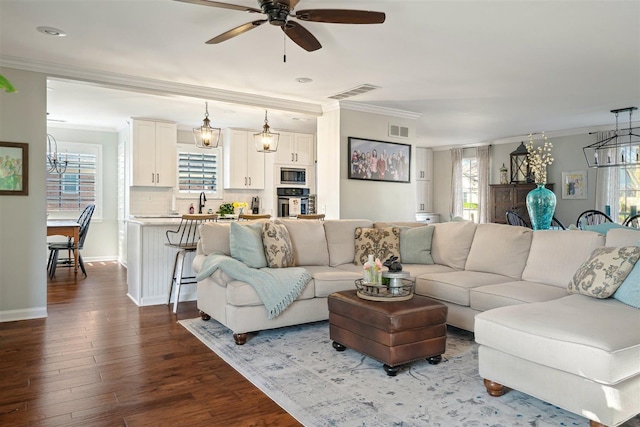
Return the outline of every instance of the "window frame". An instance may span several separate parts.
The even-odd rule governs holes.
[[[217,157],[216,162],[216,191],[204,190],[204,192],[209,200],[223,200],[223,185],[222,187],[223,174],[222,170],[223,166],[222,147],[220,147],[206,149],[198,147],[192,144],[178,143],[176,146],[176,183],[174,191],[176,199],[198,199],[202,190],[180,190],[180,153],[191,153],[215,155]]]
[[[462,215],[464,219],[478,223],[480,211],[479,210],[479,177],[478,160],[477,155],[471,155],[464,151],[463,154],[461,169],[462,175],[461,179],[462,207]],[[470,195],[469,199],[471,200],[475,199],[476,209],[469,209],[464,206],[468,203],[475,203],[467,200],[466,195]],[[465,176],[465,170],[467,170],[467,162],[468,164],[469,174]],[[470,185],[474,179],[475,176],[475,186]],[[476,171],[475,175],[470,172]],[[475,161],[475,167],[472,165]]]

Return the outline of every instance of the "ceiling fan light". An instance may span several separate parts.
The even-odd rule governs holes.
[[[201,127],[195,128],[193,130],[195,145],[200,148],[209,149],[218,147],[221,129],[211,127],[210,122],[208,110],[208,103],[205,103],[206,112],[203,120],[203,124]]]
[[[276,152],[278,147],[279,137],[279,133],[271,132],[270,127],[268,124],[267,115],[267,111],[265,111],[265,122],[262,131],[258,133],[254,134],[254,140],[257,152],[263,152],[267,153]]]

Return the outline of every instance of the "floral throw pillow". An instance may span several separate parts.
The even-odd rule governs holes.
[[[368,258],[368,254],[373,254],[374,258],[378,258],[383,262],[392,256],[398,257],[398,261],[401,262],[400,255],[400,227],[368,228],[357,227],[355,230],[355,251],[354,264],[359,265],[364,265]]]
[[[276,224],[272,222],[265,222],[262,226],[262,238],[265,255],[268,267],[273,268],[282,268],[295,266],[295,260],[294,253],[289,233],[285,225],[281,224]]]
[[[568,290],[571,293],[576,293],[598,298],[607,298],[614,294],[617,289],[627,277],[640,257],[640,247],[634,246],[627,246],[625,247],[599,247],[592,252],[591,257],[580,266],[569,283]]]

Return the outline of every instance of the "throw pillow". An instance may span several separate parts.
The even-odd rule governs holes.
[[[392,256],[398,257],[398,261],[401,262],[400,251],[400,229],[397,227],[375,228],[367,228],[357,227],[355,230],[355,253],[354,264],[359,265],[363,265],[367,260],[369,254],[373,254],[374,258],[378,258],[383,262]]]
[[[263,268],[267,266],[267,262],[265,257],[261,234],[262,224],[258,222],[243,224],[232,222],[230,228],[230,253],[232,257],[244,263],[248,266],[254,268]]]
[[[620,286],[613,295],[613,298],[627,305],[640,309],[640,262],[638,262]]]
[[[284,224],[277,224],[270,222],[266,222],[262,224],[262,241],[268,268],[282,268],[295,266],[294,254],[291,239],[288,230]]]
[[[416,227],[400,227],[400,251],[402,262],[408,264],[434,264],[431,252],[431,244],[434,228],[432,225]]]
[[[592,252],[591,257],[580,266],[569,283],[568,290],[571,293],[577,293],[598,298],[607,298],[614,294],[614,293],[626,278],[640,257],[640,247],[634,246],[627,246],[623,247],[601,247],[597,248]]]

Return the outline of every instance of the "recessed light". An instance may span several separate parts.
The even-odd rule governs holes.
[[[295,80],[299,83],[309,83],[313,81],[311,78],[301,77],[299,78],[298,78]]]
[[[53,27],[41,26],[36,28],[41,33],[52,36],[62,37],[66,36],[66,33],[62,30]]]

